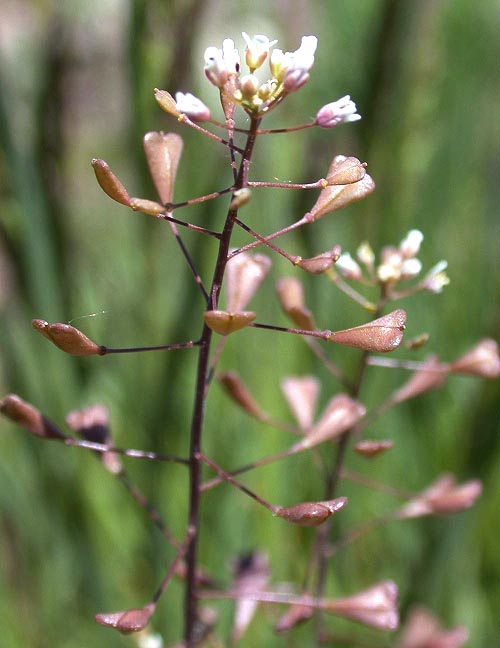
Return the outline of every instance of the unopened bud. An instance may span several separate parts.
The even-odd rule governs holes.
[[[63,439],[68,438],[60,430],[37,409],[25,401],[15,394],[7,394],[0,402],[0,410],[3,415],[27,431],[41,438],[50,439]]]
[[[328,440],[331,440],[339,436],[351,428],[365,416],[366,410],[363,405],[345,394],[336,394],[328,403],[323,413],[320,418],[310,430],[305,437],[295,444],[292,448],[297,451],[313,447]]]
[[[291,410],[301,429],[306,429],[310,427],[312,423],[316,409],[317,399],[319,394],[320,384],[318,379],[313,376],[291,376],[284,379],[281,384],[281,388],[284,395]]]
[[[259,407],[254,398],[240,378],[237,373],[233,371],[218,374],[218,380],[235,403],[236,403],[245,411],[259,420],[267,420],[267,414]]]
[[[103,349],[80,331],[71,325],[62,323],[49,323],[40,319],[33,319],[32,326],[59,348],[69,354],[79,356],[98,355],[102,355]]]
[[[387,440],[363,440],[355,443],[354,448],[355,452],[359,454],[368,458],[372,458],[391,449],[394,445],[393,441]]]
[[[478,376],[486,378],[498,378],[500,375],[500,360],[498,347],[498,343],[494,340],[490,338],[485,338],[464,355],[453,362],[450,366],[450,370],[454,373],[459,373]]]
[[[385,631],[396,630],[399,624],[399,616],[397,607],[398,591],[396,584],[391,581],[384,581],[353,596],[326,602],[319,608],[336,615],[353,620],[370,627]]]
[[[202,122],[210,120],[211,116],[209,108],[197,97],[190,93],[177,92],[175,96],[176,102],[176,107],[179,112],[185,115],[195,122]]]
[[[114,173],[111,170],[108,164],[103,159],[94,158],[91,162],[97,180],[100,186],[107,195],[117,202],[127,206],[130,206],[130,197],[124,186]]]
[[[445,271],[448,265],[447,261],[443,260],[435,265],[427,274],[419,285],[424,289],[434,293],[441,293],[445,286],[449,285],[450,280]]]
[[[422,264],[420,260],[416,258],[410,258],[404,260],[401,265],[401,280],[407,280],[412,279],[420,273],[422,268]]]
[[[146,214],[150,215],[157,216],[164,214],[167,209],[161,204],[151,200],[132,197],[130,200],[130,207],[135,211],[139,211]]]
[[[331,268],[338,260],[340,256],[341,249],[339,245],[336,245],[335,247],[328,251],[308,259],[302,259],[296,264],[310,274],[322,274]]]
[[[144,149],[150,173],[161,201],[164,204],[170,203],[173,199],[173,191],[178,165],[183,147],[183,142],[181,137],[175,133],[150,132],[145,135],[143,142]]]
[[[315,123],[322,128],[333,128],[340,124],[357,121],[361,119],[361,117],[356,111],[357,109],[355,103],[351,100],[349,94],[336,101],[327,104],[320,109],[317,114],[315,119]]]
[[[344,277],[351,280],[358,281],[362,279],[363,275],[360,267],[358,263],[351,257],[350,253],[346,252],[346,253],[341,254],[339,258],[336,263],[335,269]]]
[[[405,238],[400,242],[399,249],[403,256],[407,259],[415,257],[418,253],[422,242],[424,237],[421,231],[415,229],[409,231]]]
[[[204,320],[206,325],[215,332],[221,335],[226,336],[247,326],[255,319],[256,313],[250,311],[232,312],[217,310],[213,310],[204,312]]]
[[[379,352],[383,353],[391,351],[398,347],[402,340],[405,328],[406,316],[406,312],[400,308],[390,313],[366,324],[344,330],[331,333],[329,340],[348,346],[361,349],[372,352]]]
[[[155,604],[151,603],[142,608],[133,608],[129,610],[111,613],[103,613],[95,615],[95,621],[100,625],[114,628],[125,634],[137,632],[145,628],[155,610]]]
[[[248,203],[251,199],[252,193],[251,189],[247,188],[243,188],[238,190],[234,191],[232,199],[229,208],[231,210],[236,210]]]
[[[243,99],[249,99],[253,97],[257,94],[260,84],[259,79],[253,74],[249,74],[241,77],[240,80],[240,86],[239,88],[242,95]]]
[[[181,114],[177,107],[176,102],[172,95],[166,91],[155,88],[154,91],[155,100],[156,100],[161,109],[175,117],[179,118]]]
[[[279,300],[283,310],[298,327],[304,330],[314,330],[316,327],[311,312],[305,307],[304,300],[303,286],[299,280],[293,277],[286,277],[279,280],[276,285]]]
[[[369,243],[365,241],[358,248],[356,253],[359,261],[369,269],[373,268],[374,263],[375,259],[375,255]]]
[[[226,301],[228,310],[232,312],[237,312],[242,311],[257,291],[270,269],[271,265],[271,260],[267,256],[260,254],[252,255],[245,252],[231,258],[226,265],[225,283],[226,287]]]
[[[340,510],[347,504],[347,497],[341,497],[328,501],[303,503],[290,507],[276,507],[274,513],[277,517],[281,517],[287,521],[300,526],[311,527],[318,526],[323,523],[333,514]]]

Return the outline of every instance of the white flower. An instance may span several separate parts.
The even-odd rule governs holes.
[[[325,128],[332,128],[342,123],[358,121],[361,117],[356,111],[357,109],[355,103],[351,100],[349,94],[336,101],[327,104],[320,109],[316,115],[315,122],[318,126]]]
[[[317,40],[316,36],[303,36],[301,42],[301,46],[293,53],[287,53],[284,55],[285,59],[289,58],[290,62],[285,74],[283,82],[285,90],[288,92],[296,91],[306,83],[309,78],[309,72],[314,63],[314,56],[317,46]]]
[[[411,258],[416,256],[420,250],[420,246],[424,238],[422,232],[416,229],[412,229],[414,230],[409,231],[405,238],[400,242],[399,248],[402,254],[406,258]]]
[[[422,264],[419,259],[415,258],[410,258],[404,260],[401,266],[401,280],[407,280],[416,277],[420,273],[422,268]]]
[[[211,117],[209,108],[198,98],[190,93],[177,92],[175,96],[177,110],[186,115],[194,121],[207,121]]]
[[[260,67],[264,62],[268,55],[270,48],[277,43],[277,40],[270,41],[268,37],[264,35],[254,35],[252,40],[246,32],[242,32],[243,37],[247,45],[245,52],[245,59],[247,64],[251,71],[252,71]]]
[[[334,267],[346,278],[354,280],[360,280],[362,277],[362,272],[360,267],[358,263],[351,257],[350,253],[344,252],[338,259]]]
[[[450,280],[446,273],[444,272],[448,265],[447,261],[441,260],[430,270],[424,278],[422,285],[423,288],[433,293],[441,293],[444,287],[450,283]]]
[[[235,48],[233,39],[225,39],[221,49],[212,46],[207,48],[204,55],[205,61],[205,73],[208,79],[217,87],[222,88],[231,74],[236,74],[239,72],[240,60],[239,53]]]

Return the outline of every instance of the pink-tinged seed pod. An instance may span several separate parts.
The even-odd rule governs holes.
[[[494,339],[486,338],[477,343],[473,348],[464,355],[453,362],[450,366],[450,370],[454,373],[460,373],[488,378],[498,378],[500,375],[500,360],[498,348],[498,344]]]
[[[300,526],[311,527],[318,526],[326,521],[332,515],[344,507],[347,503],[347,497],[341,497],[330,501],[314,502],[308,502],[285,508],[281,507],[276,507],[274,513],[277,517],[281,517],[287,521]]]
[[[383,353],[391,351],[398,347],[402,340],[405,328],[406,316],[406,312],[401,309],[397,309],[389,314],[360,326],[332,333],[329,339],[334,342],[372,352],[379,352]]]
[[[40,319],[33,319],[32,324],[33,328],[38,331],[48,339],[56,346],[67,353],[77,356],[103,355],[103,348],[91,340],[83,333],[71,325],[62,323],[49,323]]]
[[[330,250],[308,259],[303,259],[298,262],[297,265],[309,273],[315,275],[324,273],[332,267],[340,257],[341,249],[339,245],[335,246]]]
[[[57,427],[54,423],[44,417],[41,412],[30,404],[15,394],[7,394],[0,402],[0,412],[7,418],[35,436],[46,439],[63,439],[67,438]]]
[[[215,332],[221,335],[226,336],[247,326],[255,319],[256,313],[250,311],[232,312],[217,310],[213,310],[204,312],[204,320],[206,325]]]
[[[468,639],[469,633],[465,627],[459,626],[450,630],[443,630],[438,620],[429,612],[421,606],[413,606],[408,615],[398,643],[396,648],[461,648]]]
[[[304,430],[310,427],[314,418],[320,387],[320,381],[314,376],[290,376],[282,380],[281,387],[282,391],[293,414],[301,429]]]
[[[100,186],[106,194],[114,200],[126,206],[130,206],[130,197],[124,186],[114,173],[111,170],[108,164],[103,159],[94,158],[91,162],[97,180]]]
[[[366,163],[361,163],[360,160],[354,157],[348,157],[341,155],[334,156],[334,158],[329,168],[326,180],[328,184],[332,186],[352,184],[361,180],[366,176]]]
[[[301,282],[297,279],[293,277],[286,277],[279,280],[276,285],[277,292],[281,307],[294,323],[298,327],[305,330],[314,330],[316,327],[311,312],[305,307],[303,287]]]
[[[100,625],[114,628],[125,634],[135,633],[145,628],[155,610],[155,604],[151,603],[142,608],[133,608],[129,610],[110,613],[100,613],[95,616],[95,621]]]
[[[269,272],[271,265],[271,260],[266,255],[241,253],[229,260],[226,266],[225,280],[227,309],[231,312],[239,312],[243,310],[252,298]]]
[[[150,173],[161,201],[165,205],[173,201],[174,186],[179,162],[183,148],[183,142],[181,137],[175,133],[149,132],[144,136],[143,145]]]
[[[453,514],[467,509],[473,506],[482,492],[482,483],[478,480],[471,480],[460,485],[456,484],[455,476],[448,474],[443,474],[430,487],[418,494],[397,511],[395,515],[396,519],[405,519],[433,515]]]
[[[241,380],[237,373],[232,371],[221,373],[217,376],[219,381],[233,401],[239,405],[246,412],[259,420],[265,420],[268,418],[266,414],[258,405],[249,390]]]
[[[396,584],[391,581],[385,581],[352,596],[325,602],[319,608],[336,615],[356,621],[364,625],[381,630],[389,631],[396,630],[399,624],[399,615],[397,607],[398,591]]]
[[[395,391],[391,397],[391,403],[399,403],[431,390],[436,389],[442,386],[448,377],[447,365],[441,363],[437,355],[431,355],[426,359],[422,368],[412,374],[408,381]]]
[[[345,394],[336,394],[328,403],[323,413],[320,418],[308,432],[306,436],[292,447],[297,451],[313,447],[319,444],[333,439],[339,436],[357,424],[366,415],[366,410],[362,404]]]
[[[155,100],[156,100],[161,109],[168,113],[177,118],[180,117],[180,112],[177,107],[176,102],[172,95],[166,91],[155,88],[154,91]]]
[[[314,612],[314,608],[302,605],[292,605],[287,610],[280,618],[275,625],[274,629],[278,633],[286,632],[294,628],[300,624],[312,618]]]
[[[358,169],[357,165],[353,162],[353,171],[347,173],[347,178],[351,182],[343,184],[330,184],[323,189],[322,190],[316,202],[309,213],[309,217],[315,221],[329,213],[337,210],[361,199],[373,192],[375,188],[375,184],[372,178],[365,172],[360,180],[352,182],[352,174],[361,173]],[[336,173],[340,174],[342,167],[346,162],[346,158],[342,159],[344,156],[337,156],[331,163],[327,176],[327,181],[330,183],[330,178],[335,178]]]
[[[355,452],[360,455],[368,458],[372,458],[381,454],[392,448],[394,446],[394,442],[389,440],[363,440],[355,443],[354,448]]]

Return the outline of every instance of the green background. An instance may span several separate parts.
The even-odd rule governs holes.
[[[225,150],[193,132],[186,132],[155,105],[151,88],[192,91],[217,111],[217,92],[203,77],[203,50],[231,36],[242,49],[241,31],[268,34],[284,51],[297,49],[302,34],[316,34],[320,41],[310,82],[268,120],[276,128],[310,120],[321,105],[351,93],[364,120],[334,131],[312,130],[259,140],[251,178],[311,181],[323,176],[333,155],[341,153],[365,159],[378,186],[374,196],[282,241],[292,253],[310,256],[338,243],[351,252],[366,238],[374,248],[399,242],[410,228],[418,228],[426,234],[420,255],[425,269],[446,258],[452,283],[441,295],[424,294],[400,303],[408,312],[408,337],[429,331],[429,347],[446,360],[458,357],[482,337],[499,337],[499,105],[500,15],[496,0],[413,0],[333,0],[329,2],[125,1],[114,0],[57,2],[4,0],[0,8],[0,391],[18,393],[61,425],[67,412],[98,401],[109,406],[116,445],[186,453],[196,351],[78,359],[64,355],[31,329],[31,318],[72,322],[98,342],[110,346],[150,345],[197,338],[203,305],[165,224],[115,204],[98,189],[89,162],[93,156],[106,159],[133,195],[155,198],[142,155],[142,135],[149,130],[180,131],[186,140],[175,196],[179,200],[226,187],[230,181]],[[136,642],[94,624],[93,614],[147,603],[174,554],[117,482],[85,451],[41,443],[2,421],[0,468],[0,644],[9,648],[128,647]],[[456,377],[440,390],[392,410],[370,428],[369,436],[394,439],[396,448],[371,464],[350,456],[348,466],[398,487],[419,491],[442,472],[451,471],[461,480],[479,476],[485,493],[471,511],[449,518],[405,522],[379,529],[340,554],[330,569],[329,592],[344,596],[388,577],[399,583],[402,614],[415,602],[426,604],[448,628],[459,623],[469,627],[471,648],[499,646],[500,533],[499,383]],[[273,582],[301,581],[312,532],[290,528],[227,486],[208,495],[203,508],[202,558],[221,582],[228,583],[232,557],[251,548],[269,552]],[[297,339],[247,329],[229,340],[220,367],[237,368],[260,403],[276,417],[289,418],[278,388],[282,376],[317,372],[322,380],[321,406],[340,388]],[[214,385],[209,397],[205,448],[227,468],[287,446],[288,436],[248,420]],[[248,475],[244,481],[270,501],[286,505],[320,497],[321,485],[310,457],[302,456]],[[185,517],[186,473],[182,467],[128,461],[131,475],[181,536]],[[261,189],[244,212],[248,224],[264,234],[286,225],[312,206],[312,194]],[[322,278],[305,278],[307,300],[321,327],[334,329],[361,323],[367,316]],[[339,533],[393,507],[390,497],[345,483],[351,504],[339,517]],[[312,646],[308,624],[288,637],[276,637],[271,630],[276,611],[267,608],[253,623],[241,646]],[[180,638],[182,589],[175,582],[162,600],[151,625],[169,643]],[[252,306],[262,321],[285,325],[272,284],[279,276],[299,274],[279,258]],[[402,371],[369,370],[361,400],[373,407],[407,377]],[[213,228],[220,228],[228,201],[222,199],[178,212],[180,217]],[[215,252],[214,242],[189,233],[185,238],[207,282]],[[328,348],[343,366],[355,368],[358,353]],[[377,646],[394,646],[396,638],[368,633]],[[227,628],[230,605],[216,605]],[[332,629],[347,633],[352,626],[333,622]],[[427,348],[410,356],[424,358]]]

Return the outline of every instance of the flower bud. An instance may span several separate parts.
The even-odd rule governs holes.
[[[260,286],[270,269],[271,265],[271,261],[267,256],[260,254],[254,254],[242,253],[233,257],[227,262],[225,278],[227,308],[231,312],[237,312],[242,311],[249,302]]]
[[[406,312],[400,308],[388,314],[368,323],[359,326],[336,332],[332,332],[328,339],[335,342],[367,351],[384,353],[389,352],[398,347],[402,340],[405,328],[406,316]]]
[[[298,279],[291,277],[286,277],[279,280],[276,285],[279,300],[283,310],[298,327],[304,330],[315,330],[315,326],[313,318],[309,310],[305,307],[304,300],[303,287],[301,283]]]
[[[246,412],[259,420],[267,420],[268,417],[264,411],[259,407],[254,398],[247,388],[241,380],[237,373],[233,371],[218,374],[218,380],[225,389],[227,393],[232,399],[236,403]]]
[[[277,40],[269,41],[269,38],[263,35],[255,35],[252,40],[244,31],[242,34],[247,46],[245,52],[245,60],[247,65],[250,69],[252,71],[259,68],[263,64],[267,57],[270,49],[273,45],[277,43]]]
[[[281,389],[290,408],[301,429],[305,429],[311,426],[316,409],[317,399],[319,394],[320,386],[319,380],[313,376],[306,376],[298,377],[291,376],[284,379],[281,384]]]
[[[401,265],[401,280],[407,280],[412,279],[420,273],[422,268],[422,264],[419,259],[415,258],[410,258],[403,261]]]
[[[210,329],[219,334],[225,336],[230,334],[247,326],[255,319],[256,315],[254,312],[247,311],[233,312],[218,310],[213,310],[204,312],[204,319],[205,323]]]
[[[91,340],[79,330],[69,324],[59,323],[50,324],[42,319],[33,319],[32,326],[60,349],[72,355],[80,356],[97,355],[102,355],[104,349]]]
[[[339,258],[336,263],[335,269],[339,271],[342,276],[348,279],[358,281],[362,279],[363,275],[360,267],[358,263],[351,257],[350,253],[347,252],[342,254]]]
[[[245,205],[250,201],[252,194],[251,189],[245,187],[241,189],[234,191],[231,202],[229,208],[231,210],[236,210]]]
[[[450,283],[450,280],[444,271],[446,270],[448,263],[444,260],[439,261],[427,274],[420,285],[424,289],[434,293],[441,293],[444,287]]]
[[[253,74],[249,74],[241,77],[240,80],[240,86],[239,88],[243,99],[250,99],[256,95],[258,91],[260,84],[259,79]]]
[[[331,268],[339,259],[341,249],[339,245],[336,245],[335,247],[328,251],[308,259],[302,259],[296,264],[310,274],[322,274]]]
[[[354,446],[354,450],[360,455],[364,456],[368,458],[372,458],[380,454],[385,452],[390,449],[394,446],[394,442],[389,440],[363,440],[357,442]]]
[[[480,480],[471,480],[460,485],[456,484],[455,476],[448,474],[444,474],[435,481],[429,488],[418,494],[397,511],[395,515],[396,519],[405,519],[433,515],[451,514],[465,510],[473,506],[483,490]]]
[[[359,261],[369,269],[373,268],[374,263],[375,259],[375,255],[369,243],[365,241],[358,248],[356,252]]]
[[[349,94],[336,101],[327,104],[320,109],[316,115],[315,122],[317,125],[323,128],[333,128],[340,124],[357,121],[361,119],[361,117],[356,111],[357,109],[355,103],[351,100]]]
[[[320,608],[336,615],[353,620],[370,627],[387,631],[397,629],[399,624],[399,616],[397,608],[398,589],[395,583],[391,581],[384,581],[355,595],[348,597],[325,602]]]
[[[293,445],[293,450],[298,451],[313,447],[328,440],[331,440],[339,436],[351,428],[361,420],[366,415],[366,410],[363,405],[345,394],[337,394],[329,401],[320,418],[310,430],[305,437]]]
[[[128,634],[140,631],[145,628],[155,610],[155,603],[150,603],[142,608],[134,608],[124,611],[109,613],[103,613],[95,615],[95,621],[102,626],[112,627],[124,634]]]
[[[287,521],[300,526],[313,527],[318,526],[323,523],[333,514],[340,510],[347,504],[347,497],[341,497],[330,501],[314,502],[308,502],[285,508],[281,507],[276,507],[274,513],[277,517],[281,517]]]
[[[405,238],[400,242],[399,249],[404,258],[408,259],[415,257],[418,253],[420,249],[421,244],[424,238],[422,232],[416,229],[414,229],[409,231]]]
[[[301,40],[301,44],[299,48],[291,54],[291,61],[285,73],[283,81],[283,85],[286,92],[296,91],[306,83],[309,77],[309,73],[314,63],[314,56],[317,46],[317,38],[314,36],[304,36]]]
[[[175,117],[178,118],[180,117],[180,113],[177,107],[176,102],[172,95],[166,91],[155,88],[154,91],[155,100],[156,100],[161,109]]]
[[[175,133],[150,132],[145,135],[143,142],[144,149],[150,173],[161,201],[164,205],[169,203],[173,200],[174,186],[178,165],[183,147],[183,142],[181,137]]]
[[[63,439],[68,438],[60,430],[37,409],[25,401],[15,394],[7,394],[0,402],[0,412],[7,418],[20,426],[27,431],[41,438],[50,439]]]
[[[210,120],[211,116],[209,108],[198,98],[190,93],[177,92],[175,96],[176,102],[176,107],[179,112],[188,116],[193,122],[202,122]]]
[[[135,211],[139,211],[146,214],[150,215],[157,216],[164,214],[167,209],[161,204],[151,200],[132,197],[130,200],[130,207]]]
[[[100,186],[107,195],[117,202],[127,206],[130,206],[130,197],[124,186],[114,173],[111,170],[108,164],[103,159],[94,158],[91,162],[97,180]]]
[[[486,378],[496,378],[500,376],[500,361],[497,341],[486,337],[464,355],[453,362],[450,366],[450,370],[454,373],[459,373],[478,376]]]

